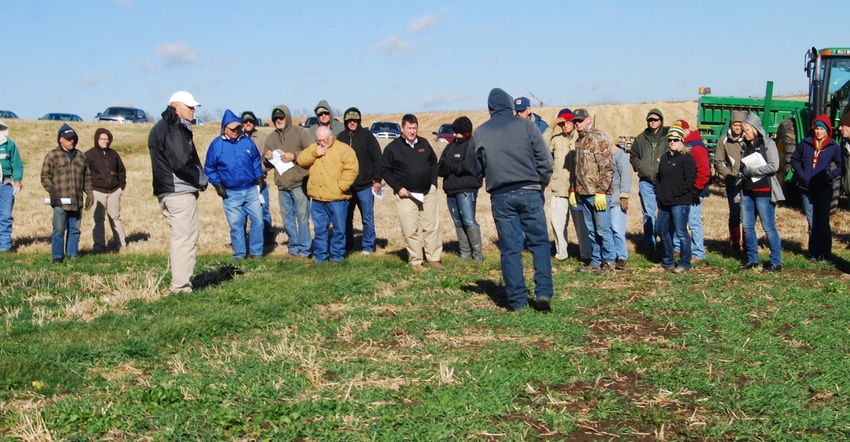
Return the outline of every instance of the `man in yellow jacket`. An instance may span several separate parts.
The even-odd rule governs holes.
[[[345,229],[349,200],[351,196],[351,187],[355,180],[359,171],[358,161],[354,150],[348,145],[335,139],[329,128],[322,126],[317,129],[316,142],[310,145],[297,156],[298,165],[310,171],[307,186],[307,194],[312,200],[310,211],[314,227],[313,254],[316,262],[341,261],[345,253]],[[329,242],[328,234],[330,226],[333,226],[333,235]]]

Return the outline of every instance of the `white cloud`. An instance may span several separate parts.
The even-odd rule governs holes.
[[[472,95],[466,94],[458,94],[450,92],[443,92],[445,93],[431,94],[425,97],[421,105],[425,108],[433,108],[457,102],[469,100],[473,98]]]
[[[425,31],[431,28],[439,26],[443,24],[440,17],[446,13],[450,8],[443,8],[438,12],[436,16],[426,13],[419,17],[411,19],[407,26],[407,32],[413,34]]]
[[[88,76],[84,76],[79,80],[79,84],[83,87],[93,87],[102,84],[108,80],[108,76],[104,75],[98,77]]]
[[[411,45],[403,40],[399,39],[397,35],[394,34],[383,41],[379,42],[376,46],[377,50],[392,56],[401,56],[407,54],[411,49]]]
[[[187,65],[197,63],[200,57],[198,52],[190,49],[186,44],[181,42],[182,43],[164,43],[157,45],[155,50],[156,55],[166,60],[168,66]]]

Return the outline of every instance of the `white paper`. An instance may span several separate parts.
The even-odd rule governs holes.
[[[761,154],[755,152],[741,159],[742,163],[748,168],[755,168],[767,165],[766,161]],[[755,182],[763,178],[764,174],[750,177],[751,181]]]
[[[734,167],[735,163],[736,163],[734,159],[734,158],[727,156],[726,159],[730,166],[730,167]]]
[[[69,198],[60,198],[60,204],[65,205],[70,205],[71,203],[71,199]],[[44,204],[48,205],[51,204],[50,198],[45,198],[44,200]]]
[[[266,203],[265,200],[265,199],[262,194],[261,188],[258,184],[256,187],[258,192],[259,202],[260,200],[261,205]]]
[[[281,175],[293,167],[294,167],[293,162],[285,162],[281,160],[281,156],[284,152],[278,149],[273,151],[273,157],[269,161],[275,168],[278,174]]]
[[[416,192],[408,192],[411,198],[412,198],[424,203],[424,193]]]
[[[377,193],[374,188],[373,186],[372,190],[372,194],[379,199],[383,199],[384,193],[385,184],[382,184],[379,191]]]

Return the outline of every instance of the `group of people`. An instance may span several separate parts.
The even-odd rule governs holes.
[[[637,174],[644,227],[643,250],[662,250],[661,268],[680,274],[705,257],[700,209],[712,174],[709,156],[700,134],[683,119],[665,127],[662,111],[653,108],[646,115],[647,128],[636,137],[628,154],[595,127],[587,109],[561,109],[551,125],[532,113],[528,97],[515,99],[497,87],[487,97],[491,119],[475,129],[467,116],[458,117],[452,124],[455,137],[438,158],[428,141],[418,135],[418,120],[412,113],[402,116],[402,134],[382,150],[375,136],[362,126],[359,108],[347,108],[340,124],[324,99],[314,109],[319,123],[306,129],[293,124],[289,106],[275,106],[270,114],[274,129],[268,136],[256,130],[258,119],[253,112],[224,111],[220,135],[212,141],[202,164],[194,143],[191,122],[199,104],[189,92],[177,91],[148,136],[154,194],[171,229],[170,258],[172,292],[191,292],[199,229],[197,197],[210,183],[221,198],[229,226],[233,259],[261,259],[274,243],[266,175],[273,173],[290,257],[337,263],[354,250],[353,218],[358,208],[362,223],[361,254],[375,253],[374,198],[384,196],[384,182],[391,191],[410,266],[417,271],[444,270],[436,191],[440,176],[457,236],[461,260],[483,261],[481,232],[475,216],[478,191],[483,185],[490,196],[509,307],[516,311],[529,305],[521,254],[526,247],[533,255],[536,308],[548,311],[552,297],[551,252],[559,262],[568,258],[568,223],[572,217],[582,263],[578,270],[604,275],[627,267],[626,222],[633,171]],[[93,148],[80,155],[77,132],[65,123],[57,134],[58,146],[45,156],[40,179],[53,209],[52,257],[55,264],[77,256],[81,213],[95,205],[94,252],[106,252],[105,219],[109,220],[116,251],[127,246],[120,216],[120,196],[126,185],[126,173],[120,155],[110,147],[114,136],[105,128],[96,129]],[[714,168],[725,184],[729,209],[729,239],[731,247],[744,250],[743,270],[759,266],[755,220],[759,217],[771,251],[763,272],[781,272],[781,244],[775,221],[775,203],[784,199],[776,174],[780,164],[777,149],[756,114],[733,111],[726,134],[718,140]],[[813,120],[811,134],[798,146],[791,160],[809,226],[809,252],[813,262],[829,258],[831,251],[829,212],[833,183],[845,171],[842,150],[832,139],[832,125],[826,114]],[[23,176],[23,164],[6,126],[0,121],[0,163],[3,173],[0,189],[0,253],[11,249],[11,210]],[[555,242],[551,248],[544,204],[544,189],[551,189],[550,220]],[[850,115],[844,115],[838,130],[850,141]]]

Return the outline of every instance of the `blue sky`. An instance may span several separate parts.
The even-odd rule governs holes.
[[[819,1],[813,9],[803,2],[677,1],[504,2],[406,1],[324,2],[259,1],[95,0],[82,1],[0,0],[5,41],[1,77],[0,109],[14,110],[23,118],[37,118],[48,112],[72,112],[88,121],[109,105],[133,105],[159,117],[173,91],[189,90],[211,116],[226,110],[252,110],[266,119],[276,104],[287,104],[296,114],[313,109],[322,98],[338,110],[357,105],[365,114],[485,109],[489,89],[499,86],[514,96],[536,96],[546,107],[697,99],[698,86],[710,86],[715,95],[763,96],[766,80],[774,80],[776,94],[805,94],[804,52],[811,47],[850,46],[850,41],[829,18],[847,7],[836,1]]]

